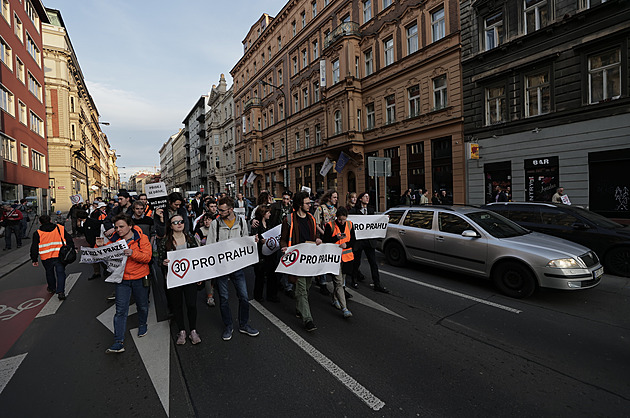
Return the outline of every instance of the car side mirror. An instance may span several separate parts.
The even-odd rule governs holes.
[[[580,230],[585,230],[590,229],[590,226],[584,223],[580,222],[576,222],[572,224],[573,229]]]
[[[461,235],[462,237],[473,238],[479,238],[480,236],[478,233],[472,230],[464,230]]]

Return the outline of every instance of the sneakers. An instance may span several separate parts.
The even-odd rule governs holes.
[[[115,342],[111,347],[106,350],[106,353],[121,353],[125,351],[125,349],[122,342]]]
[[[186,342],[186,334],[185,330],[181,330],[177,335],[178,335],[176,342],[177,345],[184,345]]]
[[[189,337],[193,345],[197,344],[201,342],[201,339],[196,330],[191,330]]]
[[[56,295],[58,295],[58,299],[61,300],[65,300],[66,298],[66,297],[65,293],[61,292]]]
[[[259,335],[259,331],[255,329],[248,324],[247,324],[244,326],[239,328],[239,332],[242,333],[246,334],[252,337],[255,337]]]
[[[336,309],[340,310],[342,309],[339,301],[335,299],[336,300],[333,300],[332,304]]]
[[[226,326],[224,330],[222,335],[222,339],[225,341],[229,341],[232,338],[233,330],[232,326]]]
[[[116,298],[115,292],[114,292],[106,298],[108,299],[106,300],[110,301],[114,301]]]
[[[143,337],[148,334],[148,329],[147,325],[140,325],[138,329],[138,337]]]
[[[391,293],[390,292],[388,289],[381,285],[374,285],[374,289],[375,291],[387,294]]]
[[[353,316],[351,312],[351,311],[347,310],[349,309],[345,309],[341,312],[343,313],[343,317],[345,318],[349,318]]]
[[[209,296],[206,302],[209,307],[214,307],[216,306],[215,299],[214,300],[213,296]]]
[[[312,321],[308,321],[305,325],[305,327],[306,331],[311,332],[317,329],[317,328],[313,322]]]

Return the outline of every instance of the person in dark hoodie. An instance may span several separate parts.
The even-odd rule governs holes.
[[[48,284],[47,291],[52,294],[57,293],[59,301],[66,299],[65,290],[65,284],[66,278],[65,265],[59,260],[59,253],[64,242],[69,245],[74,246],[73,238],[64,228],[64,226],[52,223],[50,216],[43,214],[39,218],[41,226],[33,235],[32,243],[30,253],[33,267],[38,267],[38,257],[42,259],[42,264],[46,272],[46,279]]]

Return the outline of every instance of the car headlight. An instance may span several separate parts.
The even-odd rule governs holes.
[[[565,269],[568,268],[582,268],[582,267],[575,259],[571,258],[565,258],[563,259],[558,259],[549,261],[547,265],[548,267]]]

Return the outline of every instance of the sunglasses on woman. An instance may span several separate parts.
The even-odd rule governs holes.
[[[177,221],[172,221],[171,224],[174,225],[179,225],[184,223],[184,221],[182,220],[175,220]]]

